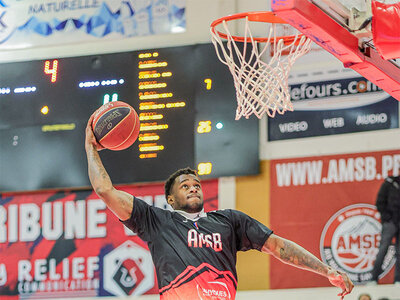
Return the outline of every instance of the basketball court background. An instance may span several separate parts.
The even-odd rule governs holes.
[[[158,293],[157,281],[150,253],[146,244],[129,230],[124,227],[92,190],[86,191],[70,191],[27,193],[14,195],[8,194],[0,194],[0,214],[2,222],[0,226],[0,293],[2,299],[27,299],[41,297],[49,299],[56,297],[64,297],[125,296]],[[167,209],[163,183],[120,187],[124,191],[137,196],[152,205]],[[202,183],[205,190],[204,197],[205,211],[215,210],[218,206],[218,180],[209,180]]]
[[[359,153],[340,155],[319,156],[271,161],[271,226],[277,234],[294,241],[303,246],[332,266],[348,272],[355,284],[362,284],[371,279],[371,272],[377,251],[380,235],[379,215],[374,206],[379,188],[382,183],[382,179],[393,173],[394,169],[398,174],[400,163],[400,151],[394,151]],[[271,262],[271,288],[284,288],[328,286],[327,280],[320,276],[292,268],[281,263],[273,258]],[[383,278],[382,283],[391,283],[393,279],[393,272]],[[385,274],[393,267],[393,252],[390,257],[391,263],[387,266]],[[341,224],[349,223],[348,228],[344,229]],[[340,211],[339,218],[331,220]]]
[[[320,257],[320,243],[324,227],[337,212],[353,204],[374,204],[377,191],[384,177],[381,169],[382,159],[385,155],[392,156],[399,153],[400,145],[400,131],[397,126],[389,129],[352,133],[274,141],[269,141],[267,134],[268,130],[267,119],[260,120],[260,157],[263,165],[271,164],[271,168],[259,175],[236,179],[237,189],[231,192],[237,195],[237,208],[248,211],[274,229],[276,233],[293,240]],[[269,1],[254,0],[250,1],[244,0],[233,1],[229,0],[187,0],[187,31],[173,36],[165,35],[155,37],[140,37],[133,39],[94,43],[81,43],[78,47],[74,45],[46,48],[38,47],[26,50],[12,51],[2,50],[0,61],[16,61],[43,58],[57,53],[61,56],[92,54],[94,52],[110,53],[118,51],[209,42],[209,25],[211,21],[221,16],[237,12],[269,9]],[[253,254],[245,252],[239,259],[239,289],[251,289],[329,286],[328,281],[322,277],[286,266],[272,258],[256,253],[254,264],[242,263]],[[324,172],[328,172],[331,161],[336,161],[340,175],[339,160],[344,159],[347,167],[349,159],[360,159],[366,163],[371,156],[376,163],[377,173],[367,178],[365,172],[362,180],[357,181],[353,171],[353,181],[336,181],[333,170],[330,177],[332,182],[313,184],[307,181],[303,184],[294,185],[292,177],[287,185],[278,184],[277,165],[287,165],[308,162],[322,162]],[[295,72],[312,72],[333,67],[341,70],[342,64],[324,51],[316,51],[295,65]],[[1,205],[6,206],[13,199],[6,195],[2,200]],[[390,273],[383,278],[384,283],[390,283],[394,274]],[[264,201],[262,210],[254,211],[253,207],[258,207],[256,201]],[[285,182],[286,175],[280,174],[280,183]],[[265,274],[266,270],[268,275],[260,280],[260,273]],[[40,201],[45,201],[48,196],[41,196]],[[27,204],[32,200],[24,198]],[[382,175],[378,180],[376,174]],[[365,164],[361,169],[366,170]],[[244,276],[248,278],[240,281]]]

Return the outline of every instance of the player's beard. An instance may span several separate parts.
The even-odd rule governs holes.
[[[199,212],[203,209],[203,205],[204,205],[202,200],[194,202],[187,202],[178,208],[175,209],[180,210],[190,213],[195,213]]]

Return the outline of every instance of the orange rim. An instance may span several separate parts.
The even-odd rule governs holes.
[[[240,13],[226,16],[218,19],[213,22],[210,27],[214,35],[217,35],[222,38],[228,40],[228,35],[224,33],[217,30],[216,27],[225,21],[226,22],[247,18],[250,22],[259,22],[279,24],[288,24],[285,21],[277,16],[272,12],[266,11],[261,12],[252,12]],[[268,42],[270,38],[254,37],[250,38],[250,37],[245,38],[241,36],[237,36],[231,35],[232,39],[238,42],[251,42],[254,40],[258,42]],[[296,38],[296,35],[290,36],[284,36],[276,37],[276,39],[283,39],[285,44],[289,44],[293,42]],[[304,34],[298,34],[297,38],[301,38]],[[271,39],[270,42],[274,44],[274,39]]]

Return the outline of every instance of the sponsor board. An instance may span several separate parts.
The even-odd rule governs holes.
[[[363,77],[356,77],[342,78],[350,75],[344,75],[335,79],[329,78],[333,75],[315,75],[307,74],[307,81],[290,85],[290,93],[294,111],[279,115],[274,118],[268,118],[268,141],[318,136],[376,130],[395,128],[399,128],[398,115],[398,102],[384,91]],[[328,77],[322,82],[321,78]]]
[[[0,299],[45,299],[104,296],[125,296],[158,293],[157,281],[150,253],[146,244],[122,224],[92,190],[82,191],[49,191],[15,194],[0,194]],[[120,189],[140,198],[149,204],[164,209],[168,209],[165,198],[163,183],[118,187]],[[202,184],[204,191],[204,206],[206,211],[218,209],[218,180],[204,180]]]
[[[380,234],[381,226],[375,206],[377,194],[386,176],[398,175],[400,167],[400,150],[371,152],[272,160],[270,166],[271,175],[270,190],[271,228],[278,235],[294,241],[333,267],[346,271],[355,283],[360,284],[366,281],[370,280],[372,267],[380,240]],[[329,281],[322,276],[296,269],[271,259],[271,270],[270,285],[272,289],[318,287],[330,286]],[[380,283],[392,283],[394,274],[393,261],[393,250],[389,251],[385,261],[385,271],[381,276]]]
[[[382,226],[380,222],[380,216],[375,206],[368,204],[354,204],[346,207],[338,211],[329,219],[324,228],[321,236],[320,245],[321,256],[323,261],[332,267],[346,272],[355,284],[364,284],[372,279],[372,271],[376,256],[378,252]],[[395,262],[395,250],[393,244],[389,249],[382,266],[383,271],[380,277],[384,277],[390,270],[393,266]]]
[[[342,183],[346,183],[381,180],[387,177],[391,174],[395,176],[399,175],[400,165],[400,154],[396,153],[388,153],[381,156],[377,156],[365,154],[357,155],[350,155],[347,157],[335,157],[328,159],[322,157],[318,158],[312,158],[300,159],[296,161],[284,162],[275,164],[276,183],[278,187],[282,187]]]
[[[103,270],[104,289],[110,293],[117,296],[121,296],[140,295],[145,293],[154,286],[154,270],[150,252],[131,241],[126,241],[125,243],[119,246],[105,255],[103,259],[104,263]]]
[[[115,39],[121,39],[129,37],[181,32],[185,31],[186,27],[185,0],[102,0],[60,0],[46,1],[40,0],[22,1],[0,0],[0,49],[17,49],[41,46]]]

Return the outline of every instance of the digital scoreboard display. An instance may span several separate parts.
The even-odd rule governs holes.
[[[162,181],[179,168],[192,167],[204,178],[257,174],[259,170],[258,147],[258,122],[256,118],[246,120],[234,121],[236,102],[232,78],[226,66],[219,62],[212,44],[198,45],[66,58],[54,58],[37,61],[0,64],[0,191],[21,191],[60,188],[76,188],[90,186],[87,171],[87,163],[84,147],[84,134],[87,121],[92,113],[103,104],[112,101],[123,101],[131,105],[138,113],[141,124],[139,138],[130,148],[122,151],[101,150],[100,155],[114,184],[127,184],[141,182]]]

